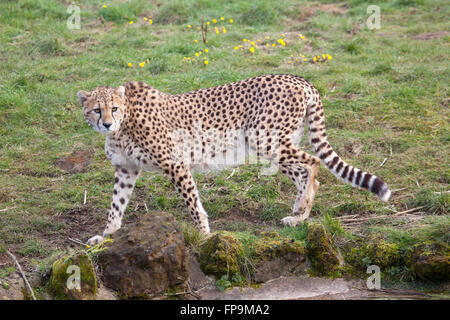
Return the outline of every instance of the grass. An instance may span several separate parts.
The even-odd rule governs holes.
[[[31,259],[41,259],[69,244],[67,237],[79,237],[83,240],[102,230],[112,190],[113,170],[103,152],[104,139],[85,124],[75,93],[80,89],[89,90],[100,85],[117,86],[126,81],[141,80],[164,92],[180,93],[269,73],[290,73],[304,76],[318,88],[323,98],[329,141],[341,157],[353,165],[380,176],[395,190],[391,203],[382,203],[368,193],[341,184],[322,167],[318,178],[321,183],[311,217],[321,220],[336,237],[377,232],[406,247],[418,242],[433,239],[449,243],[449,181],[448,53],[449,5],[443,0],[417,1],[374,1],[381,9],[381,30],[368,30],[365,26],[367,4],[363,1],[349,0],[343,5],[332,4],[328,1],[237,1],[229,2],[181,0],[161,2],[159,6],[149,1],[110,1],[105,9],[103,1],[78,1],[81,11],[81,30],[69,30],[66,26],[66,2],[54,0],[3,1],[0,6],[0,176],[0,239],[26,263]],[[284,176],[259,176],[259,166],[245,166],[215,174],[195,174],[202,200],[211,220],[212,230],[230,230],[251,242],[257,231],[274,231],[301,241],[305,241],[305,227],[281,228],[279,220],[290,213],[296,194],[295,186]],[[139,180],[124,222],[135,221],[148,210],[163,210],[173,213],[182,224],[189,243],[198,244],[202,238],[186,226],[189,220],[182,202],[167,179],[160,174],[146,173]],[[339,223],[338,217],[351,214],[364,216],[388,214],[422,206],[416,219],[403,218],[368,221],[354,229]],[[71,174],[56,167],[56,161],[75,150],[94,150],[93,160],[84,172]],[[219,18],[217,25],[226,26],[228,32],[216,35],[211,26],[206,46],[202,43],[199,28],[201,20],[211,21]],[[324,52],[334,57],[323,63],[287,63],[301,53],[309,59]],[[201,60],[189,63],[182,60],[208,48],[208,66]],[[261,43],[252,55],[242,38]],[[286,48],[277,42],[282,33],[288,41]],[[265,42],[278,44],[275,48],[265,46]],[[88,203],[82,204],[86,189]],[[243,50],[233,50],[237,45],[244,45]],[[305,35],[305,40],[298,40],[298,33]],[[311,150],[303,139],[302,147]],[[153,25],[144,19],[151,16]],[[148,59],[143,68],[137,65]]]

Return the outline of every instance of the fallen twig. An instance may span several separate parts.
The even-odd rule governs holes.
[[[87,190],[84,190],[84,196],[83,205],[86,205],[87,197]]]
[[[84,246],[84,247],[87,245],[80,240],[78,239],[73,239],[69,237],[68,240],[80,245]]]
[[[6,250],[7,255],[13,260],[17,267],[23,279],[28,291],[29,291],[31,295],[33,300],[37,300],[34,294],[33,290],[28,281],[19,263],[16,258],[11,252],[7,251]]]
[[[232,175],[234,175],[236,170],[234,169],[233,169],[231,174],[225,179],[228,180],[232,177],[234,176]]]
[[[369,220],[374,219],[386,218],[393,217],[412,212],[424,208],[424,206],[420,206],[422,207],[418,207],[403,211],[399,212],[394,213],[396,214],[386,215],[375,215],[370,217],[360,218],[344,218],[346,217],[339,218],[341,222],[347,223],[350,222],[356,222],[365,221]]]
[[[14,209],[17,207],[8,207],[10,208],[5,208],[0,210],[0,212],[4,212],[8,210]]]
[[[380,165],[381,168],[383,165],[384,165],[388,158],[384,158],[384,159]]]
[[[396,216],[407,213],[419,210],[420,209],[426,208],[424,207],[426,206],[422,206],[418,207],[407,210],[399,212],[396,213],[391,216]]]
[[[395,189],[391,190],[391,193],[393,193],[401,191],[406,189],[409,187],[403,187],[405,188]]]

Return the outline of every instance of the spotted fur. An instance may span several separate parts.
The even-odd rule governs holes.
[[[322,103],[318,92],[315,87],[303,78],[292,75],[265,75],[237,82],[177,95],[163,93],[142,82],[129,82],[117,88],[99,87],[90,92],[80,91],[78,95],[85,119],[96,130],[106,135],[105,149],[107,156],[115,167],[115,184],[107,225],[103,235],[90,238],[89,243],[96,243],[120,228],[122,218],[141,170],[160,170],[169,177],[185,202],[192,218],[202,232],[209,233],[208,218],[200,200],[198,190],[190,171],[198,165],[203,166],[211,159],[217,159],[227,153],[230,146],[238,147],[242,144],[260,157],[268,159],[277,165],[283,173],[295,183],[298,193],[293,210],[293,216],[282,218],[282,224],[294,226],[308,217],[319,185],[316,176],[321,162],[339,179],[354,186],[369,190],[385,201],[389,200],[390,192],[386,184],[378,177],[349,165],[338,156],[327,141]],[[196,144],[180,148],[189,156],[178,158],[173,156],[179,142],[173,133],[181,131],[193,136],[199,123],[204,134],[200,136]],[[315,151],[316,157],[297,149],[302,135],[305,122],[308,128],[308,138]],[[245,133],[243,140],[236,135],[229,139],[224,137],[228,131]],[[211,138],[209,132],[214,132],[218,139]],[[198,153],[200,158],[192,162]]]

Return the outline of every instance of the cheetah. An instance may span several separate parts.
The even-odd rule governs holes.
[[[111,205],[104,234],[89,238],[88,244],[96,244],[119,229],[136,181],[142,170],[147,171],[159,170],[169,177],[183,199],[192,219],[202,232],[208,234],[210,231],[207,214],[202,205],[192,171],[198,168],[210,168],[218,165],[241,164],[235,160],[250,152],[272,163],[296,185],[297,194],[291,215],[282,219],[281,224],[288,226],[294,226],[308,218],[319,186],[316,177],[321,163],[340,180],[353,186],[371,191],[383,201],[388,201],[391,193],[386,183],[376,176],[349,165],[337,155],[327,140],[323,108],[319,92],[310,82],[296,75],[277,74],[260,76],[215,87],[175,95],[164,93],[142,82],[128,82],[116,88],[101,86],[90,92],[80,90],[77,95],[80,102],[85,120],[95,130],[106,136],[105,149],[107,157],[115,168],[115,179]],[[306,122],[309,142],[315,152],[315,156],[298,149]],[[227,154],[231,148],[232,162]]]

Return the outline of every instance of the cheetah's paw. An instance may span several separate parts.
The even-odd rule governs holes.
[[[297,224],[303,221],[302,217],[298,216],[288,216],[282,219],[281,218],[281,223],[285,226],[295,227]]]
[[[93,246],[97,245],[97,244],[102,242],[104,239],[104,237],[99,235],[92,237],[87,241],[87,243],[89,246]]]

